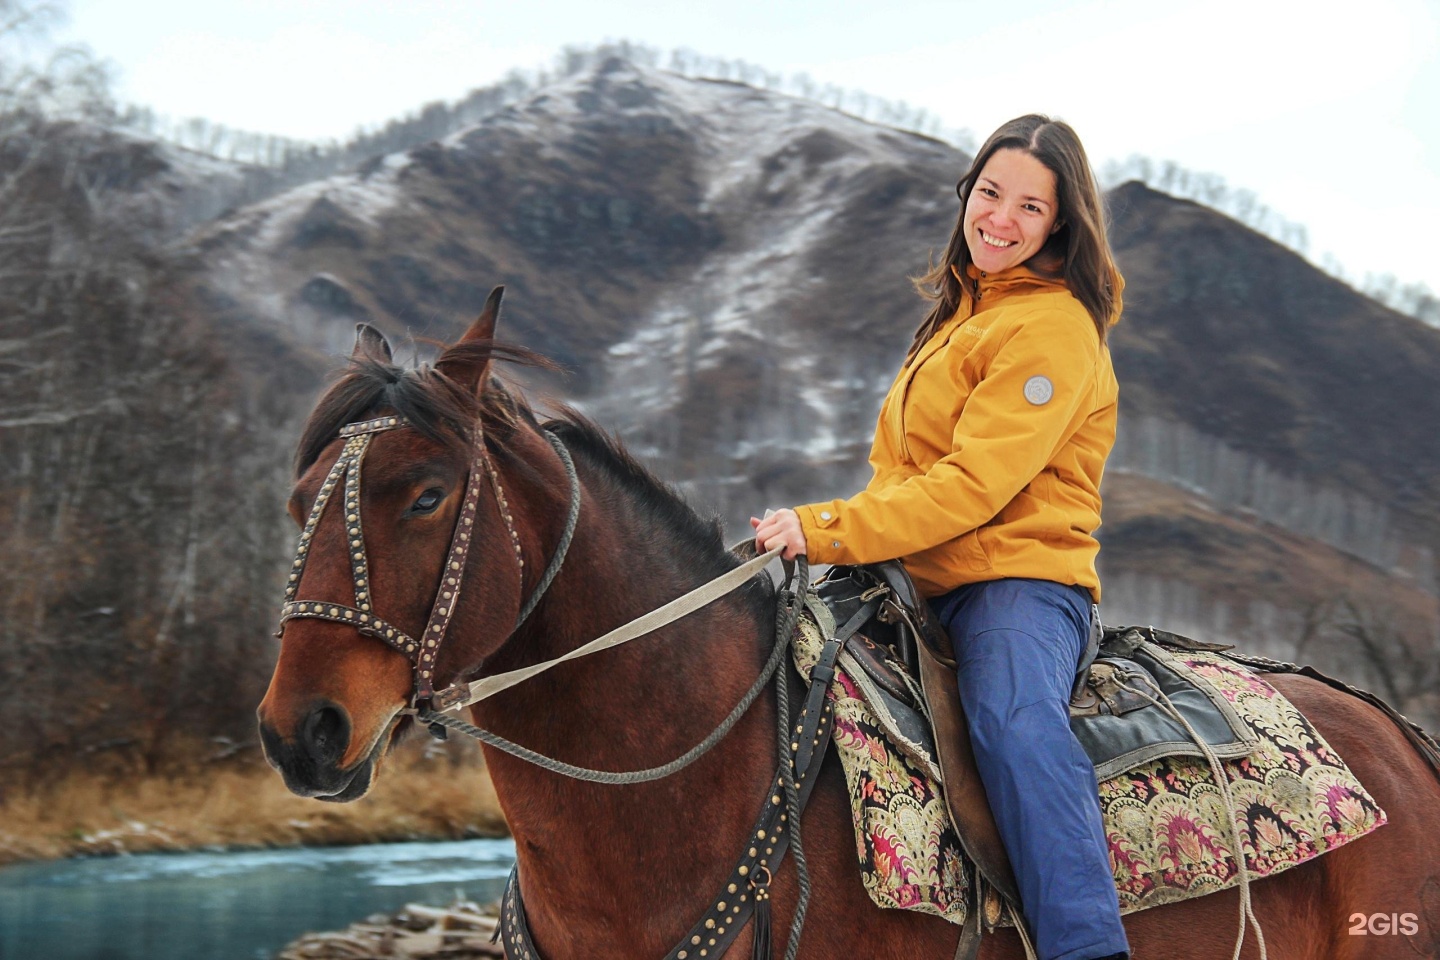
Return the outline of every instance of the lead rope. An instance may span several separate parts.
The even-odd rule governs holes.
[[[1157,706],[1182,725],[1211,767],[1226,810],[1228,823],[1234,844],[1240,902],[1239,929],[1232,960],[1239,960],[1247,930],[1247,920],[1256,933],[1260,952],[1260,960],[1268,960],[1262,928],[1253,911],[1249,875],[1234,799],[1230,791],[1230,781],[1220,760],[1209,745],[1178,710],[1163,690],[1156,689],[1160,699],[1118,680],[1117,687],[1133,693]]]

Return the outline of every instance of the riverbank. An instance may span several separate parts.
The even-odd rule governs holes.
[[[0,785],[0,863],[76,856],[201,849],[347,845],[412,840],[436,840],[504,836],[508,830],[478,749],[474,744],[426,741],[404,744],[386,761],[369,796],[344,805],[293,796],[253,748],[227,751],[212,744],[194,745],[157,770],[114,760],[21,777],[8,775]]]

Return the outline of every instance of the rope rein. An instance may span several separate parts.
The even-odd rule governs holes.
[[[633,784],[658,780],[678,772],[697,760],[721,741],[732,729],[759,696],[765,685],[777,671],[790,644],[790,634],[779,634],[761,673],[727,717],[701,742],[681,756],[663,765],[634,771],[607,771],[577,766],[544,755],[470,723],[456,716],[437,712],[425,708],[416,713],[417,719],[424,724],[437,724],[466,735],[551,772],[587,782],[617,785]]]
[[[570,487],[569,504],[565,529],[544,574],[518,615],[511,632],[518,630],[538,605],[562,567],[578,523],[581,499],[578,475],[571,456],[565,446],[553,432],[546,430],[545,435],[564,465]]]

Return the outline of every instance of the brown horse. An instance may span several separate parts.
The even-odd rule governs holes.
[[[579,521],[558,576],[520,629],[514,623],[565,532],[571,485],[562,461],[528,407],[491,376],[496,358],[526,359],[493,343],[499,290],[476,323],[429,368],[401,370],[378,335],[361,336],[350,368],[313,411],[299,447],[290,513],[302,523],[345,445],[335,437],[344,425],[384,416],[402,416],[409,426],[373,435],[354,513],[330,509],[314,527],[297,585],[300,598],[360,606],[347,544],[362,520],[372,612],[411,638],[428,629],[474,459],[477,437],[493,473],[473,515],[474,548],[460,564],[464,584],[433,668],[436,687],[554,658],[738,565],[713,522],[704,521],[597,427],[571,411],[544,425],[572,455],[581,490]],[[776,770],[775,702],[767,693],[714,751],[672,777],[628,787],[576,782],[487,748],[490,773],[514,836],[525,907],[535,944],[545,959],[663,957],[700,916],[735,864]],[[1440,781],[1390,720],[1372,706],[1303,677],[1276,675],[1271,680],[1307,714],[1388,813],[1391,822],[1369,836],[1253,886],[1253,898],[1271,959],[1440,956]],[[763,575],[735,593],[643,639],[548,671],[470,709],[474,722],[550,756],[591,767],[626,771],[671,761],[713,730],[759,673],[773,642],[775,592]],[[363,797],[388,746],[414,723],[403,712],[412,697],[411,660],[394,646],[360,634],[353,624],[308,617],[286,621],[274,678],[258,712],[265,752],[292,791],[328,801]],[[950,958],[960,931],[942,919],[873,907],[860,882],[843,775],[833,757],[826,760],[803,823],[813,888],[801,957]],[[1220,959],[1232,955],[1239,895],[1233,889],[1125,917],[1136,957]],[[773,906],[778,946],[797,901],[796,867],[787,861],[775,877]],[[1013,930],[984,938],[984,958],[1023,956]],[[1367,920],[1414,914],[1414,934]],[[745,929],[731,955],[749,955],[751,930]],[[1259,956],[1253,934],[1243,955]]]

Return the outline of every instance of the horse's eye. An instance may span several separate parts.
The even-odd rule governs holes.
[[[422,493],[411,506],[409,513],[414,514],[426,514],[434,511],[444,499],[444,491],[435,488],[431,488]]]

